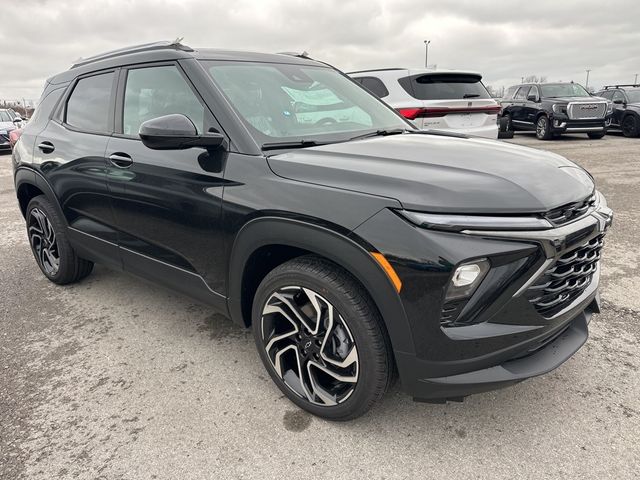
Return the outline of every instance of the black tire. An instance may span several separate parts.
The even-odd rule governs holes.
[[[621,129],[625,137],[636,137],[640,136],[640,122],[635,115],[628,115],[623,118],[621,125]]]
[[[68,242],[65,225],[55,209],[43,194],[32,199],[29,203],[26,210],[27,232],[31,248],[37,263],[44,275],[51,281],[57,284],[67,284],[76,282],[89,275],[93,268],[93,262],[78,257],[74,250]],[[44,241],[41,237],[47,237]]]
[[[588,137],[591,139],[602,139],[606,134],[607,133],[603,131],[603,132],[592,133],[588,133]]]
[[[541,115],[536,122],[536,137],[540,140],[549,140],[553,138],[553,134],[551,131],[551,125],[549,119],[546,115]]]
[[[504,114],[500,119],[498,138],[501,139],[509,139],[514,137],[514,132],[512,120],[510,114]]]
[[[252,325],[256,344],[260,357],[273,380],[283,393],[299,407],[317,416],[333,421],[347,421],[363,415],[380,399],[390,386],[394,376],[393,356],[388,336],[379,312],[368,294],[355,278],[339,266],[323,258],[310,255],[296,258],[277,267],[266,276],[257,289],[252,310]],[[311,345],[309,330],[301,326],[299,334],[283,332],[287,337],[273,344],[274,338],[282,335],[282,330],[276,330],[274,318],[287,318],[268,309],[278,302],[281,294],[289,295],[289,301],[309,312],[308,291],[315,295],[316,302],[326,309],[315,317],[324,319],[316,324],[326,329],[325,339],[333,331],[330,341],[317,339],[318,348]],[[338,333],[339,327],[344,337],[349,336],[345,344],[350,343],[349,353],[343,352],[347,359],[338,355],[337,360],[346,362],[354,354],[355,364],[349,364],[349,369],[355,368],[355,382],[342,382],[312,367],[319,362],[332,371],[339,371],[346,376],[353,374],[326,363],[323,359],[327,348],[337,343],[333,337]],[[312,371],[316,371],[316,382],[321,385],[320,376],[337,392],[328,404],[322,396],[317,395],[318,390],[326,394],[328,389],[317,389],[313,381],[308,381]],[[285,371],[285,354],[296,361],[287,360],[292,368]],[[333,323],[328,320],[329,307],[333,308]],[[312,358],[307,349],[317,348]],[[279,303],[278,308],[286,309],[289,304]],[[318,313],[317,309],[306,319],[310,319]],[[305,365],[295,372],[296,365]],[[308,393],[296,393],[293,386],[299,391]],[[280,367],[279,374],[276,365]]]

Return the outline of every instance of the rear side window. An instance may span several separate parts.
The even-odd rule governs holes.
[[[77,83],[67,102],[65,119],[65,123],[80,130],[103,133],[110,133],[109,120],[109,113],[113,82],[114,76],[113,72],[97,75],[80,79]]]
[[[133,69],[128,72],[124,97],[123,126],[123,134],[137,136],[141,124],[147,120],[171,114],[182,114],[188,117],[195,125],[199,133],[204,131],[204,107],[181,74],[175,65]]]
[[[40,100],[28,124],[27,125],[31,127],[35,125],[39,125],[42,120],[43,125],[49,118],[53,109],[62,95],[67,86],[51,91]]]
[[[486,99],[491,98],[481,81],[481,77],[476,75],[446,74],[428,74],[424,75],[416,75],[402,78],[398,80],[403,89],[410,95],[415,98],[421,100],[471,99],[473,98]]]
[[[518,88],[518,86],[513,86],[509,87],[504,95],[503,99],[512,99],[514,95]]]
[[[361,85],[373,94],[379,98],[385,97],[389,95],[389,91],[384,84],[379,78],[375,77],[361,77],[356,80],[361,84]]]

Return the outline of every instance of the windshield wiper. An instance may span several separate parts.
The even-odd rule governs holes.
[[[478,94],[464,94],[462,98],[464,99],[469,98],[475,98],[481,96]]]
[[[320,142],[313,140],[307,140],[303,139],[295,141],[273,142],[267,142],[262,145],[262,150],[288,149],[289,148],[303,148],[307,147],[325,145],[332,142]]]
[[[383,136],[399,134],[407,133],[411,132],[409,129],[397,128],[395,129],[381,129],[352,137],[348,141],[372,137],[377,136]]]

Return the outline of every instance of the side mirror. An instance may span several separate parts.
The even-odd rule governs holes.
[[[225,138],[221,133],[211,133],[199,135],[195,126],[189,118],[182,114],[172,114],[152,119],[145,122],[140,126],[139,135],[144,145],[151,149],[158,150],[175,150],[186,149],[194,147],[211,148],[217,148],[223,145]]]
[[[619,104],[624,104],[624,101],[620,99],[617,99],[612,101],[614,102],[612,103],[616,104],[621,105]]]
[[[537,95],[533,94],[532,95],[528,95],[527,100],[533,102],[538,102],[538,99]]]
[[[16,124],[22,123],[23,119],[19,116],[17,116],[13,119],[13,123]]]

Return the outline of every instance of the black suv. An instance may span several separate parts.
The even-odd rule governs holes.
[[[501,126],[501,131],[505,133],[516,130],[535,131],[538,139],[543,140],[548,140],[563,133],[587,133],[590,139],[600,139],[606,135],[606,123],[612,111],[612,106],[606,99],[592,96],[581,85],[573,83],[545,83],[543,84],[525,84],[510,87],[501,102],[503,108]]]
[[[628,137],[636,137],[640,136],[640,85],[617,85],[613,86],[606,86],[605,89],[596,94],[612,102],[613,106],[613,111],[608,128],[610,129],[621,130],[624,135]]]
[[[202,301],[243,327],[252,327],[259,354],[275,383],[294,403],[316,415],[342,421],[363,414],[388,388],[397,370],[405,391],[417,399],[443,401],[504,386],[550,371],[564,362],[585,342],[591,313],[598,310],[599,259],[604,235],[613,215],[588,172],[557,155],[481,139],[420,131],[337,69],[305,57],[190,48],[176,43],[160,43],[122,50],[87,59],[48,80],[38,108],[14,149],[15,185],[33,253],[44,275],[57,284],[68,284],[89,275],[95,262],[149,279]]]

